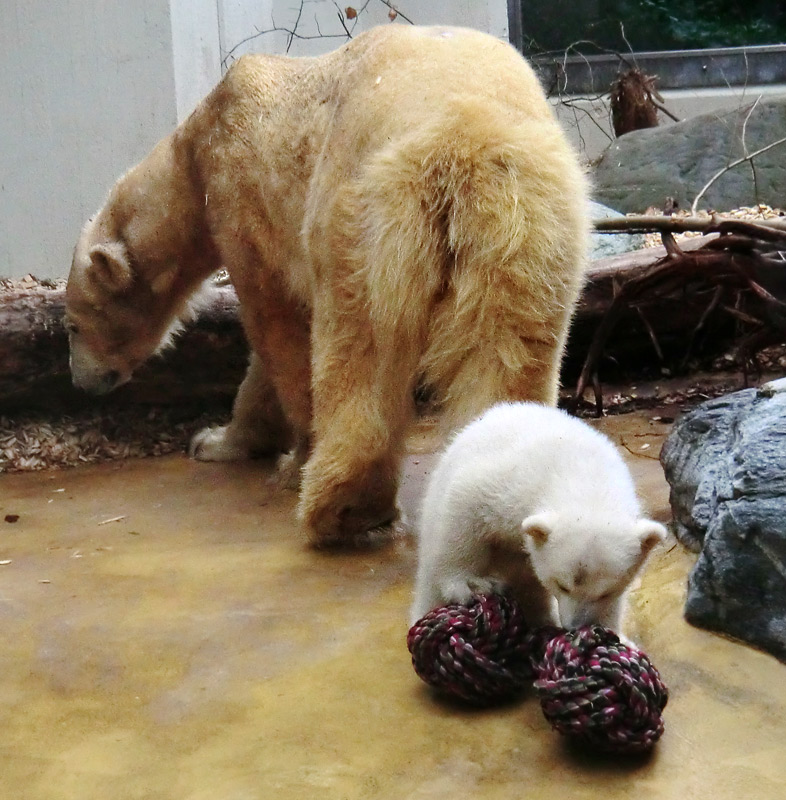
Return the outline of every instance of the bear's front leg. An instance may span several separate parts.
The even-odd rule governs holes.
[[[293,446],[294,439],[291,427],[284,415],[275,390],[257,354],[252,354],[248,369],[234,402],[232,418],[229,424],[221,427],[208,427],[195,434],[190,443],[189,454],[195,459],[205,461],[233,461],[285,452]]]
[[[364,534],[393,522],[399,516],[396,505],[397,485],[397,464],[395,458],[382,456],[369,462],[359,454],[328,452],[330,445],[316,449],[304,468],[298,514],[308,531],[310,540],[317,546],[330,546],[362,543]]]

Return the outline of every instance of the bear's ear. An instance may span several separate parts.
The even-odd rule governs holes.
[[[540,547],[544,545],[552,531],[552,521],[548,514],[543,513],[532,515],[524,519],[521,527],[524,535],[530,537],[535,545]]]
[[[641,544],[641,549],[642,555],[647,555],[653,547],[661,542],[666,538],[667,534],[666,528],[661,524],[652,520],[646,519],[641,519],[636,523],[635,532]]]
[[[123,291],[131,286],[133,275],[128,257],[124,245],[119,242],[107,242],[93,246],[89,252],[90,262],[87,269],[88,276],[96,283],[109,292],[116,293]]]

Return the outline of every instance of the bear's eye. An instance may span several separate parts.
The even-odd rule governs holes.
[[[558,581],[556,581],[556,586],[559,591],[565,594],[570,594],[571,590],[566,587],[561,583]]]
[[[78,328],[74,323],[70,322],[66,322],[65,327],[68,332],[73,334],[77,334],[79,333],[79,329]]]

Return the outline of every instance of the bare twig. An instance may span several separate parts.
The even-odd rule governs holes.
[[[745,117],[742,128],[741,139],[744,154],[749,155],[746,138],[747,134],[747,126],[753,112],[763,97],[759,95],[754,102]],[[755,162],[750,162],[754,186],[754,196],[758,199],[759,195],[758,186],[758,181]]]
[[[725,304],[720,306],[720,308],[731,316],[747,325],[756,326],[761,326],[762,324],[760,320],[734,307]]]
[[[624,22],[619,22],[621,36],[626,45],[631,56],[633,60],[634,68],[638,68],[638,64],[636,61],[635,54],[631,44],[627,38],[625,33]]]
[[[289,35],[286,48],[286,52],[289,53],[291,47],[295,36],[295,31],[297,31],[302,15],[304,8],[304,2],[301,0],[294,26],[293,26],[292,30]]]
[[[327,34],[320,32],[315,35],[304,35],[300,34],[293,28],[282,27],[274,24],[269,28],[263,30],[257,29],[256,33],[241,40],[232,47],[226,54],[222,60],[222,66],[225,67],[232,56],[243,44],[265,35],[276,32],[288,33],[289,37],[286,53],[288,52],[294,39],[305,41],[320,39],[339,39],[346,40],[346,36],[344,33],[338,34]]]
[[[237,50],[245,44],[258,38],[273,33],[283,33],[287,34],[286,54],[290,52],[294,40],[306,41],[321,39],[338,39],[346,41],[353,38],[354,32],[360,17],[366,11],[372,0],[365,0],[358,9],[350,25],[345,11],[341,9],[336,0],[331,0],[337,11],[337,16],[343,32],[337,33],[326,33],[321,30],[318,19],[315,14],[314,21],[317,30],[317,34],[304,34],[299,31],[304,10],[305,0],[301,0],[294,23],[291,27],[278,25],[273,19],[271,26],[263,29],[255,26],[255,33],[240,40],[225,54],[221,61],[222,67],[226,68],[229,60]],[[378,0],[384,5],[403,19],[411,24],[413,22],[386,0]]]
[[[639,305],[633,305],[649,337],[659,361],[663,363],[664,355],[656,334],[652,326]]]
[[[724,287],[720,285],[715,287],[710,302],[701,315],[695,327],[691,332],[682,362],[683,367],[687,364],[691,356],[696,338],[705,325],[708,319],[717,308],[724,293]]]
[[[679,248],[671,231],[662,231],[661,236],[662,242],[670,258],[678,258],[683,255],[683,251]]]
[[[333,4],[336,8],[337,12],[337,16],[347,38],[350,39],[352,38],[352,34],[349,28],[347,27],[345,13],[338,4],[335,0],[333,0]]]
[[[659,460],[659,455],[651,454],[644,452],[640,450],[635,450],[629,445],[625,439],[621,439],[620,443],[630,454],[637,457],[646,458],[653,460]]]
[[[783,137],[755,151],[735,160],[713,175],[707,183],[702,188],[694,200],[691,206],[691,213],[695,215],[699,201],[713,184],[728,171],[742,164],[750,161],[760,155],[782,144],[786,143],[786,137]]]
[[[661,103],[659,103],[653,99],[652,102],[653,106],[661,112],[670,118],[675,122],[679,122],[680,121],[679,117],[678,117],[669,110]]]
[[[397,18],[399,17],[404,20],[410,24],[415,24],[412,20],[400,11],[393,3],[386,0],[378,0],[393,12],[394,12]]]
[[[574,117],[579,135],[582,139],[583,144],[583,135],[580,130],[580,124],[578,119],[577,112],[583,113],[611,143],[614,138],[598,121],[590,110],[581,106],[577,101],[582,102],[597,102],[600,97],[592,98],[585,97],[564,99],[560,101],[563,106],[574,111]]]
[[[609,119],[609,128],[613,128],[612,115],[612,105],[609,101],[611,87],[606,91],[593,97],[584,96],[564,97],[567,87],[567,61],[572,56],[582,59],[591,79],[593,75],[593,66],[586,55],[587,47],[591,47],[599,53],[614,56],[626,70],[638,70],[635,54],[626,34],[624,25],[620,22],[620,34],[629,51],[626,55],[614,49],[602,47],[592,40],[576,40],[560,51],[544,51],[532,39],[527,49],[538,54],[542,58],[554,59],[555,72],[554,81],[547,91],[549,96],[557,95],[561,104],[573,110],[575,123],[583,148],[584,142],[577,111],[581,111],[611,142],[614,138],[598,121],[592,112],[577,104],[582,102],[595,103],[601,100],[606,107]],[[655,78],[650,76],[648,87],[648,104],[676,122],[680,120],[664,106],[662,97],[655,90]]]

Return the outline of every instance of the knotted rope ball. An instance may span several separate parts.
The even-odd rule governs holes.
[[[554,728],[564,734],[573,735],[598,748],[618,752],[639,752],[651,748],[663,733],[662,712],[668,700],[668,691],[657,670],[643,652],[622,643],[614,632],[607,628],[593,625],[562,633],[550,639],[541,660],[535,685],[544,715]]]
[[[510,698],[522,690],[533,676],[526,637],[527,627],[519,605],[510,598],[500,595],[479,595],[467,606],[455,604],[435,609],[413,625],[408,634],[408,646],[416,673],[427,683],[447,694],[476,705],[488,705]]]
[[[669,696],[658,672],[643,652],[622,643],[614,632],[600,626],[587,626],[571,631],[547,626],[528,631],[519,605],[511,598],[500,595],[477,596],[466,606],[456,604],[435,609],[412,626],[407,641],[416,673],[427,683],[442,692],[477,705],[487,705],[508,699],[521,692],[533,677],[544,715],[556,730],[600,749],[616,752],[639,752],[651,748],[663,733],[662,713]]]

